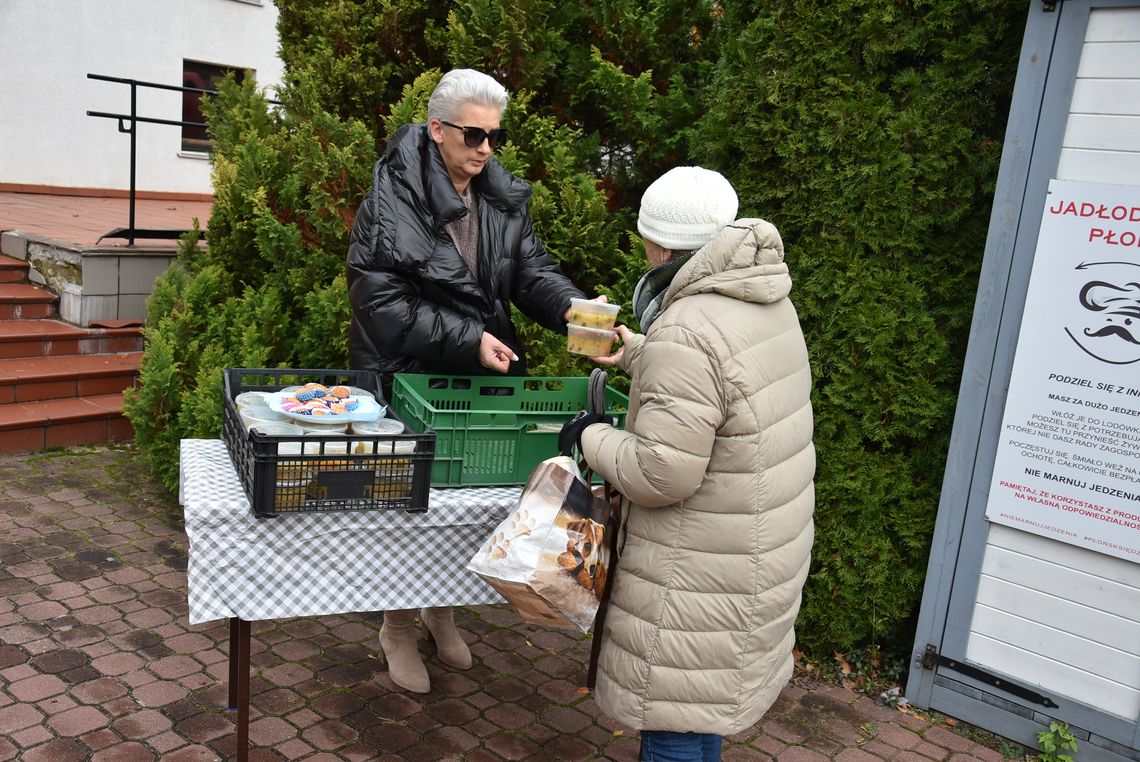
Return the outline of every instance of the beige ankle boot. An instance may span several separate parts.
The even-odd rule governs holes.
[[[438,658],[444,663],[452,667],[463,670],[469,669],[472,665],[472,657],[469,649],[456,627],[454,620],[454,612],[452,607],[421,608],[421,616],[426,629],[436,644]]]
[[[379,639],[383,655],[387,663],[389,676],[396,685],[414,693],[427,693],[430,689],[430,680],[417,647],[417,631],[415,620],[417,612],[413,610],[392,610],[384,612],[384,620],[380,630]]]

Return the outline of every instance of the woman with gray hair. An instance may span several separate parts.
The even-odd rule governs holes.
[[[585,296],[561,272],[534,233],[528,211],[531,187],[499,164],[493,153],[507,141],[500,121],[509,97],[495,79],[468,68],[446,72],[430,97],[428,123],[403,125],[391,138],[373,173],[373,185],[357,212],[346,264],[348,291],[352,314],[349,337],[351,367],[379,372],[385,397],[390,398],[393,373],[526,374],[525,350],[511,320],[511,303],[544,327],[565,334],[571,299]],[[430,689],[429,676],[417,649],[414,610],[386,611],[379,639],[393,683],[419,694]],[[465,670],[472,664],[470,651],[456,628],[451,606],[421,609],[423,621],[436,643],[441,662]]]

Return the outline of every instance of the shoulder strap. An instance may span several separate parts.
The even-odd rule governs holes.
[[[606,523],[607,542],[610,552],[610,566],[606,583],[593,624],[590,658],[588,667],[586,687],[591,692],[595,689],[599,657],[605,621],[610,599],[620,564],[618,558],[618,537],[621,527],[621,497],[608,482],[604,482],[604,498],[610,518]]]

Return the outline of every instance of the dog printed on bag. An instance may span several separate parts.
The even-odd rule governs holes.
[[[572,518],[564,525],[567,535],[566,550],[557,556],[557,563],[578,585],[593,592],[597,598],[601,600],[605,587],[608,574],[605,561],[607,555],[604,525],[588,518]],[[561,511],[558,518],[570,517]]]

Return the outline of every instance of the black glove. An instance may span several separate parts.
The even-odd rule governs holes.
[[[581,436],[586,427],[598,423],[612,423],[612,418],[608,415],[597,413],[591,413],[583,409],[566,423],[563,426],[559,433],[558,442],[560,453],[565,456],[572,456],[572,452],[576,447],[581,453]]]

